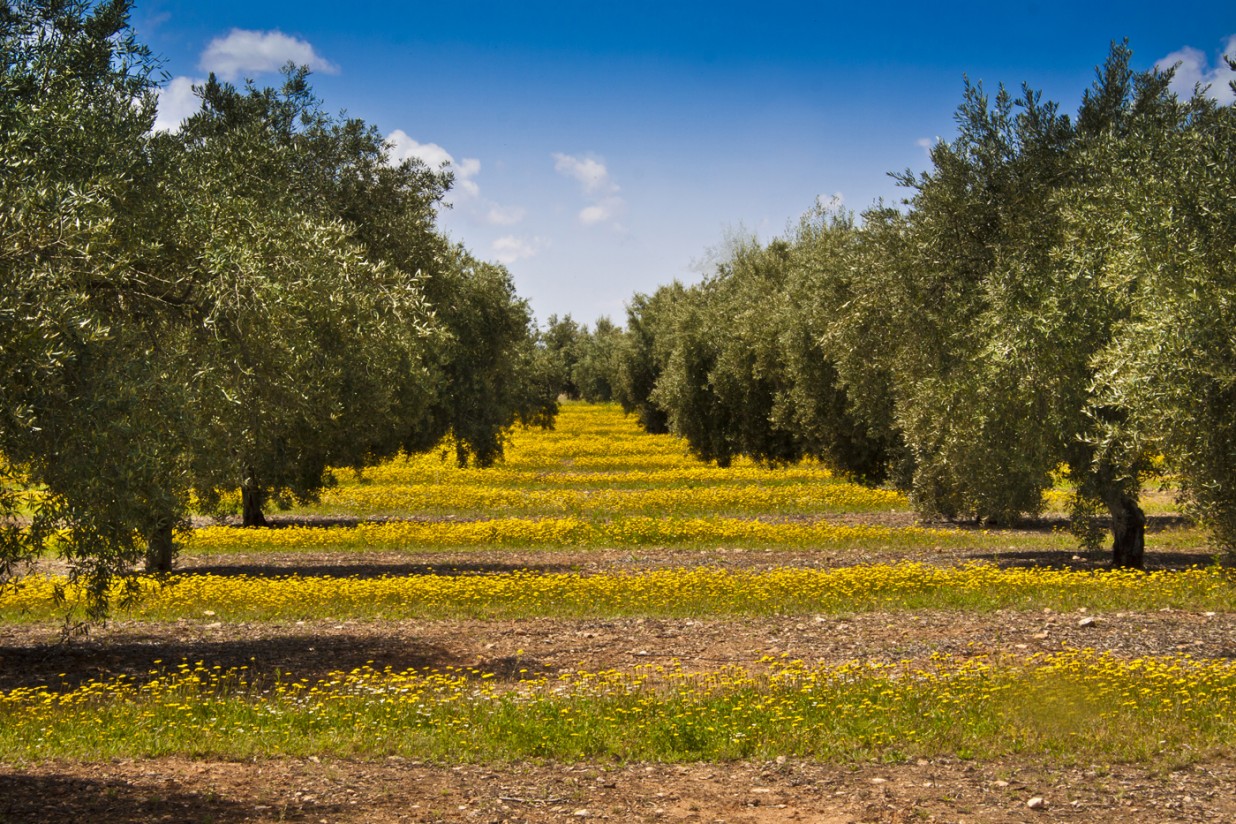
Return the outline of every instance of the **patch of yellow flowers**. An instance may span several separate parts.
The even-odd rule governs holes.
[[[790,568],[738,571],[707,567],[599,574],[518,572],[452,575],[435,574],[371,577],[183,575],[165,584],[154,578],[141,578],[142,596],[125,614],[147,620],[200,615],[203,609],[228,619],[357,616],[403,617],[658,614],[796,614],[877,609],[958,608],[1027,608],[1156,609],[1166,607],[1227,611],[1236,600],[1236,581],[1230,571],[1214,568],[1142,573],[1131,571],[1077,571],[1030,568],[1001,569],[984,563],[942,568],[919,563],[818,568]],[[21,588],[0,593],[0,615],[37,616],[54,612],[53,593],[64,580],[28,577]],[[66,596],[72,601],[76,593],[68,586]]]
[[[396,459],[358,473],[336,470],[337,485],[325,491],[317,509],[328,512],[367,513],[484,513],[534,515],[572,514],[592,520],[634,514],[710,513],[715,512],[801,513],[908,509],[908,501],[900,493],[847,483],[813,461],[778,469],[759,467],[746,460],[726,469],[705,465],[690,457],[681,438],[643,433],[616,405],[564,404],[554,430],[530,430],[513,432],[500,465],[487,469],[457,468],[450,449]]]
[[[475,546],[644,546],[707,542],[716,544],[733,543],[786,546],[832,545],[897,538],[910,543],[935,544],[953,537],[950,532],[916,527],[894,528],[870,525],[842,525],[823,521],[803,522],[773,522],[725,517],[687,518],[632,516],[598,523],[570,516],[558,518],[492,518],[476,520],[429,520],[362,523],[352,527],[291,526],[267,531],[218,526],[195,530],[191,546],[202,551],[241,550],[258,546],[277,549],[470,547]]]
[[[904,757],[912,753],[955,752],[986,754],[1052,750],[1144,757],[1185,745],[1197,752],[1224,745],[1236,728],[1229,706],[1236,698],[1236,662],[1180,656],[1126,660],[1088,650],[1067,650],[1028,658],[955,658],[941,655],[924,662],[817,664],[768,657],[759,667],[690,672],[674,664],[597,672],[575,671],[508,682],[477,669],[393,671],[366,666],[316,679],[256,679],[248,672],[185,662],[170,671],[153,671],[143,679],[118,678],[70,688],[21,688],[0,694],[0,757],[87,756],[105,752],[218,754],[323,752],[374,754],[398,752],[451,759],[518,757],[728,758],[785,754],[823,758]]]

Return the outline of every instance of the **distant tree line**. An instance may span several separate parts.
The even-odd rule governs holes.
[[[504,435],[516,423],[549,425],[556,411],[557,386],[527,304],[516,295],[508,272],[446,241],[435,225],[436,208],[451,184],[450,173],[413,160],[394,163],[378,130],[360,120],[329,115],[312,93],[305,69],[288,66],[281,88],[235,87],[211,76],[199,90],[201,108],[175,133],[154,133],[156,61],[129,28],[130,0],[7,0],[0,2],[0,512],[0,585],[25,561],[55,546],[101,610],[112,582],[139,565],[158,572],[172,568],[176,535],[192,510],[217,511],[226,493],[242,491],[244,524],[263,525],[269,506],[314,498],[331,479],[327,467],[360,467],[402,452],[424,451],[448,438],[460,463],[490,464],[501,455]]]
[[[811,456],[854,478],[902,487],[923,516],[1005,523],[1039,513],[1054,472],[1063,466],[1076,486],[1072,523],[1081,540],[1096,545],[1109,523],[1115,566],[1142,567],[1146,520],[1138,497],[1144,481],[1156,473],[1168,473],[1187,507],[1229,553],[1236,545],[1236,109],[1216,104],[1199,89],[1187,100],[1169,90],[1171,72],[1133,72],[1127,44],[1115,45],[1072,119],[1028,87],[1015,95],[1001,85],[992,98],[979,84],[966,83],[955,139],[932,146],[928,172],[895,176],[911,193],[900,209],[878,204],[858,216],[840,209],[813,209],[788,236],[763,245],[753,238],[733,238],[704,282],[688,287],[676,283],[633,298],[612,355],[611,394],[650,431],[680,433],[698,457],[725,465],[740,454],[775,466]]]

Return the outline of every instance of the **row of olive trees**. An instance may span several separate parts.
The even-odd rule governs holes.
[[[929,172],[898,177],[912,193],[902,210],[877,206],[862,214],[812,211],[792,236],[763,245],[752,239],[734,239],[713,274],[696,287],[669,286],[633,300],[619,350],[615,395],[650,430],[680,432],[698,456],[724,464],[740,454],[773,464],[814,456],[856,477],[905,487],[923,515],[1002,522],[1038,513],[1054,470],[1064,464],[1076,484],[1074,523],[1080,537],[1096,542],[1097,515],[1110,518],[1116,566],[1143,566],[1145,517],[1138,501],[1142,483],[1162,454],[1187,503],[1228,551],[1236,546],[1236,181],[1236,112],[1198,93],[1183,101],[1169,90],[1170,73],[1133,73],[1127,46],[1115,46],[1073,119],[1027,88],[1017,98],[1001,87],[994,99],[967,82],[955,139],[933,146]]]
[[[191,507],[217,508],[226,493],[241,489],[245,524],[260,525],[270,504],[314,497],[328,480],[327,467],[363,465],[398,452],[425,450],[450,435],[460,460],[488,464],[501,455],[504,434],[514,422],[548,424],[556,409],[553,381],[527,305],[516,296],[508,273],[446,242],[435,227],[435,209],[451,183],[449,174],[414,161],[392,163],[381,134],[361,121],[327,115],[311,92],[306,71],[288,67],[282,88],[233,87],[210,78],[200,90],[201,109],[175,134],[153,132],[155,62],[128,27],[129,0],[8,0],[0,8],[0,328],[0,584],[21,562],[56,544],[101,608],[112,579],[144,561],[151,570],[171,568],[175,530],[184,524]]]
[[[618,353],[622,330],[606,317],[599,318],[590,332],[586,324],[579,324],[568,314],[561,318],[552,314],[540,336],[556,391],[561,396],[571,400],[584,400],[590,402],[608,402],[614,400],[614,376],[618,367]]]

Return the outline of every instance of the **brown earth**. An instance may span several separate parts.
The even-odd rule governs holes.
[[[850,824],[861,822],[1114,822],[1141,824],[1236,821],[1236,762],[1224,759],[1173,768],[1095,765],[1059,766],[1023,759],[974,763],[947,758],[911,763],[852,766],[788,762],[668,765],[658,764],[516,764],[436,766],[396,759],[374,762],[326,759],[261,760],[250,762],[199,761],[176,758],[88,764],[44,763],[22,768],[0,767],[0,822],[282,822],[556,822],[597,820],[627,822],[714,822]]]
[[[977,763],[950,759],[891,764],[830,765],[809,762],[700,764],[534,763],[441,766],[401,760],[275,759],[244,762],[168,759],[80,763],[0,764],[0,822],[233,822],[562,821],[769,822],[1052,821],[1171,822],[1236,820],[1236,759],[1218,756],[1196,762],[1182,754],[1178,761],[1151,765],[1093,765],[1020,757]],[[1004,651],[1022,654],[1071,647],[1091,647],[1131,656],[1186,652],[1199,657],[1236,657],[1236,613],[1056,613],[1046,611],[977,613],[934,611],[739,619],[611,619],[495,621],[329,621],[223,623],[211,616],[165,623],[114,622],[62,645],[53,625],[0,625],[0,688],[79,682],[124,673],[140,677],[158,660],[251,666],[260,676],[282,671],[309,678],[371,662],[377,667],[474,666],[513,679],[522,671],[555,673],[563,669],[620,667],[677,660],[689,669],[751,663],[767,653],[817,661],[921,659],[935,652],[969,655]],[[589,552],[367,554],[360,560],[337,555],[189,556],[183,560],[186,571],[228,573],[382,574],[482,572],[518,568],[593,571],[698,565],[699,552],[626,550]],[[727,551],[708,554],[708,563],[726,567],[821,566],[898,560],[887,553]],[[1003,565],[1040,564],[1089,568],[1103,565],[1103,554],[1017,551],[1011,534],[1009,551],[982,555],[962,552],[914,553],[923,561],[949,563],[980,557]],[[1192,553],[1157,552],[1151,563],[1169,567],[1204,562]]]

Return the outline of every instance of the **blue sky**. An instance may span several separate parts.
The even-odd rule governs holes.
[[[194,102],[188,88],[212,70],[226,79],[278,83],[277,67],[289,58],[312,66],[314,87],[329,109],[362,117],[393,139],[395,152],[451,164],[458,181],[440,225],[480,257],[504,262],[540,320],[567,313],[587,323],[604,314],[621,323],[629,297],[675,279],[693,281],[727,234],[746,231],[767,239],[782,233],[819,199],[837,198],[855,210],[902,196],[887,171],[925,168],[930,140],[951,138],[964,75],[990,86],[1028,83],[1072,111],[1112,41],[1128,37],[1139,68],[1182,60],[1181,86],[1216,79],[1216,95],[1228,92],[1221,53],[1236,54],[1236,2],[1042,2],[975,3],[669,2],[266,2],[137,0],[132,22],[161,59],[169,81],[160,101],[161,125],[171,128]]]

